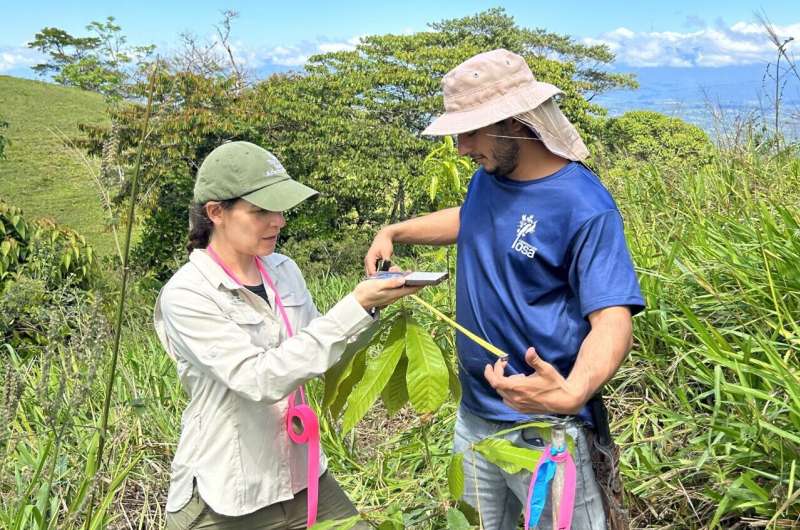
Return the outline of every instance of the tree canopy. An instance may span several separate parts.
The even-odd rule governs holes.
[[[83,37],[74,36],[60,28],[44,27],[27,46],[48,55],[49,61],[31,67],[42,76],[52,75],[53,81],[66,86],[74,86],[82,89],[100,93],[112,99],[119,99],[129,95],[128,90],[138,68],[147,63],[155,48],[155,45],[137,46],[130,46],[122,32],[122,28],[114,22],[115,18],[110,16],[103,22],[94,21],[85,27],[92,35]]]
[[[293,177],[321,191],[321,197],[293,211],[285,234],[294,240],[330,235],[345,231],[363,231],[395,219],[420,212],[431,206],[423,186],[416,185],[424,173],[423,162],[436,143],[420,134],[433,116],[443,111],[440,83],[445,73],[474,54],[502,47],[523,55],[538,79],[558,85],[564,92],[559,105],[585,135],[593,135],[604,109],[590,102],[593,95],[610,88],[633,86],[632,78],[602,70],[614,57],[605,46],[585,46],[566,36],[521,27],[501,9],[492,9],[473,16],[432,23],[427,31],[406,35],[367,36],[352,50],[311,56],[303,71],[275,75],[243,87],[236,76],[204,74],[186,67],[160,69],[153,101],[153,129],[144,152],[143,168],[148,193],[142,203],[145,222],[141,254],[147,266],[173,265],[180,254],[194,174],[208,151],[227,140],[251,140],[275,153]],[[135,105],[113,109],[114,145],[120,145],[121,164],[129,167],[143,109]],[[99,155],[110,131],[90,130],[90,145]],[[135,96],[144,97],[144,85],[138,85]]]

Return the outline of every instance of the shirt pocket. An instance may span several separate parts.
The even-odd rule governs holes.
[[[225,310],[226,316],[233,321],[241,326],[255,326],[263,323],[264,319],[264,316],[250,306],[242,304],[244,305],[235,305]]]
[[[292,326],[293,332],[295,333],[307,325],[307,320],[305,307],[309,296],[307,292],[298,290],[292,290],[284,293],[279,293],[281,298],[281,302]]]
[[[266,316],[250,306],[245,304],[236,304],[231,307],[225,309],[225,315],[243,331],[249,335],[251,343],[262,348],[268,348],[276,346],[279,341],[279,329],[274,321],[266,318]]]

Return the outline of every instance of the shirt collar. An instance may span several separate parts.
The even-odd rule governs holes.
[[[205,249],[194,249],[190,255],[189,259],[191,263],[195,265],[204,277],[216,288],[222,286],[229,290],[233,290],[241,288],[208,253]],[[289,258],[281,254],[273,253],[269,255],[260,257],[273,279],[277,282],[276,275],[276,268]]]

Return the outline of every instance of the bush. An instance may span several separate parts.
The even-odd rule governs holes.
[[[20,209],[0,201],[0,271],[0,334],[4,343],[8,343],[20,353],[27,353],[47,345],[48,337],[62,339],[72,334],[69,321],[53,326],[50,310],[62,311],[75,304],[78,299],[84,300],[91,297],[89,290],[97,279],[98,273],[92,248],[86,243],[84,238],[71,229],[59,226],[48,220],[26,221]]]
[[[306,279],[325,277],[330,275],[343,276],[350,278],[363,275],[363,269],[364,257],[374,235],[372,231],[355,233],[342,233],[340,237],[328,239],[292,240],[281,245],[278,251],[291,257],[298,265]]]
[[[657,167],[661,172],[670,173],[686,170],[695,170],[709,163],[713,156],[713,146],[705,132],[699,128],[684,121],[651,111],[633,111],[616,118],[607,119],[601,130],[601,157],[606,159],[605,164],[610,172],[616,174],[629,173],[645,166],[650,165]]]

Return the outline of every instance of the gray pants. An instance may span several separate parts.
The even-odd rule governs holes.
[[[225,516],[216,513],[200,498],[195,487],[191,500],[179,512],[167,512],[166,530],[212,529],[217,530],[298,530],[306,528],[307,516],[307,500],[306,489],[299,493],[293,499],[267,506],[247,515],[236,517]],[[345,519],[358,513],[347,496],[330,473],[326,472],[320,477],[317,521]],[[361,530],[371,528],[366,522],[360,522],[353,528]]]
[[[485,459],[481,454],[470,449],[471,445],[515,424],[487,421],[460,407],[458,412],[455,430],[454,452],[464,453],[464,471],[465,485],[464,500],[479,512],[485,530],[513,530],[522,526],[521,516],[527,496],[532,473],[525,471],[511,475]],[[602,502],[600,490],[593,473],[587,440],[582,428],[577,425],[569,425],[565,432],[576,441],[573,457],[577,470],[575,504],[572,522],[572,530],[606,530],[606,518]],[[524,440],[522,431],[518,430],[502,436],[516,445],[541,450],[548,442],[549,433],[545,431],[537,432],[526,429]],[[550,504],[548,500],[537,528],[548,530],[553,527]]]

